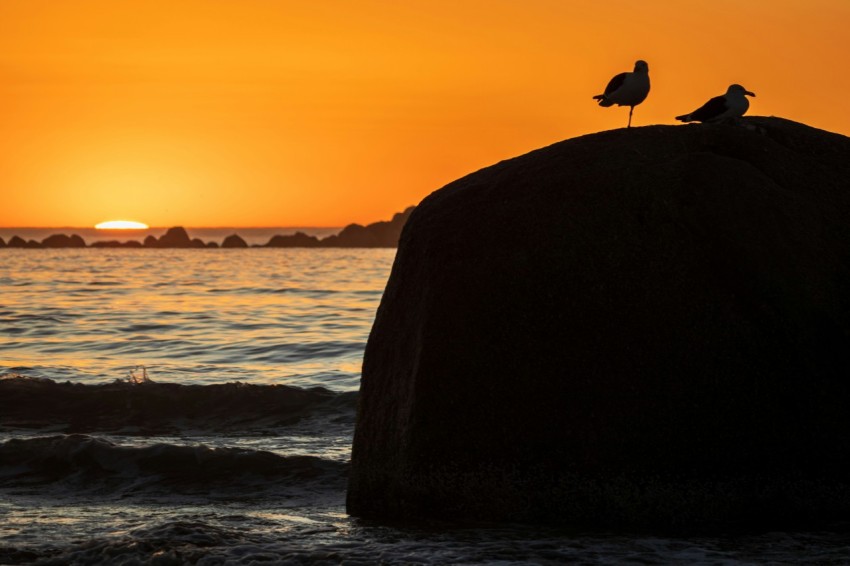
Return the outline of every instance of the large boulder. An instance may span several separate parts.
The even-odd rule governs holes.
[[[381,519],[438,518],[541,521],[612,527],[756,527],[850,518],[850,139],[777,118],[748,118],[735,124],[643,127],[605,132],[565,141],[476,172],[429,195],[410,216],[366,347],[348,496],[350,514]]]

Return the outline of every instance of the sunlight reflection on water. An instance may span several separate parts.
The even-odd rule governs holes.
[[[136,365],[146,366],[153,380],[189,383],[217,383],[236,380],[257,383],[284,383],[305,386],[321,385],[338,390],[354,390],[358,385],[362,352],[394,258],[395,249],[112,250],[3,250],[0,266],[0,315],[2,371],[14,371],[32,376],[93,383],[122,378]]]

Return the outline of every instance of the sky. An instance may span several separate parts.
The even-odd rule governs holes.
[[[631,70],[637,58],[649,62],[652,91],[634,112],[633,126],[667,124],[738,82],[756,93],[748,114],[778,116],[846,135],[850,134],[850,72],[850,0],[656,0],[578,0],[349,0],[0,0],[0,227],[88,226],[115,219],[135,220],[154,226],[339,226],[387,219],[454,179],[491,164],[567,138],[626,126],[629,108],[599,108],[592,99],[615,73]]]

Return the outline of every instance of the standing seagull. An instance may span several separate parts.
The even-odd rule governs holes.
[[[630,127],[632,115],[634,107],[645,100],[650,90],[650,80],[648,74],[648,64],[642,60],[638,60],[635,64],[634,71],[621,73],[612,78],[605,89],[604,93],[593,97],[603,107],[609,107],[615,104],[619,106],[630,106],[628,126]]]
[[[694,121],[705,122],[716,122],[728,118],[737,118],[743,116],[749,107],[749,102],[746,96],[756,97],[754,93],[746,90],[744,87],[738,84],[731,84],[724,95],[712,98],[698,109],[688,114],[677,116],[676,119],[683,122],[690,122]]]

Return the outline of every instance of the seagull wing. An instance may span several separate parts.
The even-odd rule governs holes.
[[[703,122],[719,116],[728,110],[728,107],[725,96],[719,96],[712,98],[701,107],[690,114],[690,119],[693,121],[698,121]]]
[[[629,73],[624,72],[617,75],[612,78],[606,87],[604,93],[607,96],[618,90],[624,83],[626,78]]]

